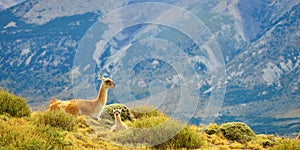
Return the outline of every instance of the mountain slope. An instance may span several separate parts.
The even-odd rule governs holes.
[[[285,15],[283,14],[289,13],[292,8],[300,2],[297,0],[283,0],[279,1],[273,0],[250,0],[252,1],[244,0],[238,0],[237,7],[241,18],[243,29],[244,34],[247,39],[253,42],[260,38],[262,36],[282,19],[281,17]]]
[[[300,127],[300,117],[298,112],[300,111],[300,95],[299,97],[300,89],[299,71],[300,65],[300,45],[299,41],[300,37],[300,18],[300,5],[298,4],[291,9],[291,11],[284,14],[275,26],[274,26],[258,40],[252,44],[250,48],[237,57],[227,65],[228,81],[226,94],[224,104],[225,105],[223,113],[230,116],[241,117],[251,122],[259,118],[279,119],[274,122],[281,122],[281,124],[275,127],[293,124],[290,132]],[[258,123],[265,123],[261,119]],[[277,131],[271,128],[272,132],[276,132]],[[286,121],[281,120],[286,118]]]
[[[0,86],[7,88],[20,94],[29,99],[29,103],[34,104],[38,99],[49,100],[51,96],[55,95],[67,89],[65,89],[70,83],[70,76],[69,71],[71,70],[79,40],[91,24],[95,22],[98,15],[97,13],[88,13],[81,15],[77,15],[69,17],[65,17],[57,18],[44,25],[40,26],[26,23],[9,11],[0,12],[4,18],[11,18],[0,23],[0,28],[2,28],[0,35],[1,40],[0,45],[1,52],[0,57],[1,77]],[[15,26],[7,26],[10,24],[15,24]]]

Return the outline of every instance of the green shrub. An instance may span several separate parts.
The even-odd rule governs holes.
[[[0,90],[0,115],[3,114],[8,114],[14,117],[20,117],[29,116],[31,112],[31,111],[24,98],[17,96],[14,95],[8,92],[9,91]]]
[[[149,147],[160,149],[169,149],[186,148],[191,149],[200,148],[204,143],[203,137],[199,131],[195,129],[192,129],[191,127],[181,123],[178,121],[173,119],[169,119],[165,116],[149,116],[138,119],[130,125],[131,128],[127,130],[119,132],[113,135],[113,141],[124,145],[128,145],[136,147],[142,145],[151,148]]]
[[[217,134],[219,131],[219,126],[215,123],[210,124],[205,130],[204,129],[205,133],[207,133],[208,135]]]
[[[122,104],[109,104],[111,105],[106,105],[104,109],[104,111],[101,116],[101,118],[108,119],[114,119],[113,109],[122,109],[121,117],[123,121],[127,120],[132,121],[134,120],[134,115],[133,115],[128,107]]]
[[[192,128],[188,126],[184,126],[180,132],[173,137],[167,141],[158,145],[154,146],[154,148],[161,149],[177,149],[181,148],[192,149],[198,149],[202,147],[205,143],[204,136],[199,133],[198,130],[192,129]]]
[[[61,129],[69,131],[73,131],[76,127],[76,118],[70,114],[60,110],[50,110],[52,111],[47,111],[43,113],[38,115],[37,118],[37,125],[40,126],[49,126],[57,128],[61,128]]]
[[[26,149],[30,150],[51,149],[63,149],[64,146],[66,142],[63,135],[55,128],[47,126],[48,127],[38,127],[34,126],[24,118],[11,118],[5,121],[0,119],[0,149]]]
[[[225,123],[220,126],[220,130],[221,132],[224,136],[226,138],[229,140],[236,141],[242,143],[244,143],[251,140],[255,137],[255,133],[253,132],[251,128],[244,123],[240,122],[228,122],[230,123]]]
[[[45,127],[38,127],[35,132],[36,133],[38,133],[44,140],[42,145],[39,146],[44,147],[46,147],[46,149],[63,149],[66,145],[66,143],[68,143],[67,139],[66,139],[64,134],[59,131],[58,128],[55,128],[47,126]],[[34,139],[27,143],[27,146],[33,146],[33,145],[38,143]],[[43,149],[42,147],[41,149]]]
[[[277,141],[275,145],[272,149],[275,150],[300,150],[300,140],[288,139],[284,139]]]
[[[258,144],[264,148],[271,147],[273,147],[275,144],[275,139],[274,135],[260,134],[258,135],[256,135],[256,137],[253,141],[253,142]]]

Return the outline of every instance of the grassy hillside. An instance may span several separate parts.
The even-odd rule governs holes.
[[[177,149],[181,148],[192,149],[218,149],[222,150],[233,149],[260,149],[291,150],[300,149],[300,140],[289,138],[284,138],[274,135],[256,135],[246,124],[239,122],[231,122],[219,125],[213,123],[207,126],[196,126],[182,123],[165,115],[157,110],[145,106],[136,108],[130,110],[123,105],[119,104],[108,105],[105,110],[101,120],[96,120],[85,116],[74,117],[61,111],[53,111],[31,112],[24,99],[13,95],[6,91],[0,91],[0,149],[73,149],[173,149]],[[114,108],[121,108],[125,112],[122,117],[124,121],[130,128],[126,130],[118,132],[111,132],[110,129],[114,123],[111,111]]]

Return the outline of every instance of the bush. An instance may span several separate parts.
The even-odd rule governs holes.
[[[207,141],[212,144],[217,145],[226,145],[227,141],[224,137],[223,139],[222,136],[217,135],[219,134],[211,134],[213,135],[208,135],[207,137]]]
[[[101,116],[101,118],[108,119],[114,119],[113,109],[122,109],[121,117],[123,121],[127,120],[132,121],[134,120],[134,115],[133,115],[128,107],[122,104],[109,104],[111,105],[106,105],[104,109],[104,111]]]
[[[8,92],[9,91],[0,90],[0,115],[3,114],[8,114],[14,117],[20,117],[29,116],[31,112],[31,111],[24,98],[17,96],[14,95]]]
[[[204,136],[197,131],[199,130],[196,130],[189,126],[184,126],[182,130],[176,135],[167,141],[161,144],[154,146],[154,148],[161,149],[177,149],[181,148],[192,149],[198,149],[202,147],[205,143]]]
[[[258,144],[264,148],[271,147],[273,147],[275,144],[275,139],[274,135],[258,134],[260,135],[256,135],[255,141],[254,139],[253,142]]]
[[[274,148],[271,149],[276,150],[299,150],[300,148],[300,140],[288,139],[283,139],[277,142],[276,143],[274,147]]]
[[[61,110],[50,110],[52,111],[47,111],[43,113],[38,115],[37,118],[37,125],[40,126],[49,126],[57,128],[61,128],[61,129],[69,131],[73,131],[76,127],[76,118],[70,114],[65,112]]]
[[[240,122],[230,122],[228,123],[223,124],[220,126],[220,130],[221,132],[224,136],[226,138],[229,140],[236,141],[242,143],[244,143],[251,140],[255,137],[255,134],[251,128],[244,123]]]
[[[5,121],[0,119],[0,149],[28,149],[32,150],[47,149],[63,149],[64,145],[66,142],[63,135],[56,129],[51,127],[39,127],[37,128],[34,126],[24,118],[11,118]]]
[[[215,123],[210,124],[205,130],[205,133],[209,134],[207,135],[217,134],[219,131],[219,126]]]
[[[204,143],[203,136],[198,130],[186,125],[181,123],[178,121],[173,119],[169,119],[165,116],[148,116],[136,120],[136,121],[129,125],[131,128],[127,130],[119,132],[113,135],[112,139],[116,142],[125,145],[135,146],[139,147],[141,145],[145,146],[149,148],[166,149],[171,149],[186,148],[191,149],[200,148]]]

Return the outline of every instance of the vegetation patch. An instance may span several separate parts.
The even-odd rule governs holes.
[[[178,134],[177,134],[173,137],[167,141],[158,145],[154,146],[154,148],[161,149],[177,149],[181,148],[194,149],[198,149],[204,146],[206,142],[205,139],[205,135],[198,132],[199,131],[191,126],[187,126],[187,125],[180,130]]]
[[[229,140],[236,141],[241,143],[245,143],[255,138],[255,134],[249,126],[244,123],[240,122],[230,122],[228,123],[223,124],[220,126],[220,130],[221,132],[224,136],[226,138]]]
[[[219,126],[215,123],[213,123],[208,126],[207,127],[206,129],[205,127],[205,133],[207,133],[209,135],[217,134],[219,131]]]
[[[164,117],[165,115],[165,114],[158,110],[150,106],[144,105],[146,106],[137,106],[131,109],[131,111],[137,120],[138,119],[147,117],[156,116],[160,116]]]
[[[256,135],[247,124],[239,122],[230,122],[219,125],[213,123],[207,126],[195,126],[186,124],[174,119],[155,109],[147,106],[142,106],[129,109],[124,105],[120,104],[109,105],[106,109],[108,119],[95,120],[95,119],[83,116],[75,117],[63,111],[58,110],[30,113],[30,109],[23,98],[15,96],[5,91],[0,91],[1,101],[0,105],[1,109],[0,120],[0,149],[31,149],[35,150],[44,149],[140,149],[217,149],[221,150],[236,149],[289,150],[293,150],[300,149],[300,140],[264,134]],[[110,128],[113,124],[112,115],[108,113],[115,108],[121,108],[125,113],[124,117],[125,122],[131,129],[111,133]],[[18,112],[15,108],[20,108],[22,113]],[[2,109],[6,106],[11,109]],[[18,107],[20,103],[24,107]],[[14,101],[19,104],[9,102]]]
[[[68,131],[72,131],[76,128],[77,124],[76,122],[76,118],[73,116],[72,115],[60,110],[53,110],[51,111],[47,111],[43,113],[37,115],[37,119],[36,124],[40,127],[50,126],[53,127],[62,129]]]
[[[290,139],[282,139],[278,141],[277,142],[273,148],[271,149],[274,150],[299,150],[300,148],[300,140]]]
[[[121,117],[123,121],[130,120],[128,121],[133,121],[134,119],[134,115],[132,114],[130,109],[126,106],[122,104],[109,104],[111,105],[106,105],[104,109],[104,111],[101,116],[101,118],[114,120],[114,116],[113,109],[122,109]]]
[[[10,93],[7,91],[0,89],[0,115],[2,114],[6,114],[10,115],[14,117],[20,117],[29,116],[31,112],[31,111],[24,98],[20,97]]]
[[[0,121],[0,149],[30,149],[34,150],[45,149],[61,149],[64,147],[65,141],[64,137],[59,131],[54,128],[49,127],[45,127],[41,128],[33,126],[27,119],[23,118],[8,118],[10,119],[5,121],[1,120]]]
[[[123,145],[131,146],[136,147],[140,147],[142,144],[142,147],[162,149],[170,149],[185,148],[192,149],[201,148],[204,144],[204,134],[199,132],[198,128],[194,128],[178,121],[170,118],[157,112],[148,111],[148,106],[146,110],[139,110],[138,119],[131,123],[127,122],[128,126],[132,128],[130,129],[119,132],[113,135],[112,140]]]
[[[264,148],[273,147],[275,144],[275,139],[274,135],[258,134],[260,135],[256,135],[256,137],[253,141],[253,143],[254,143],[258,144]]]

